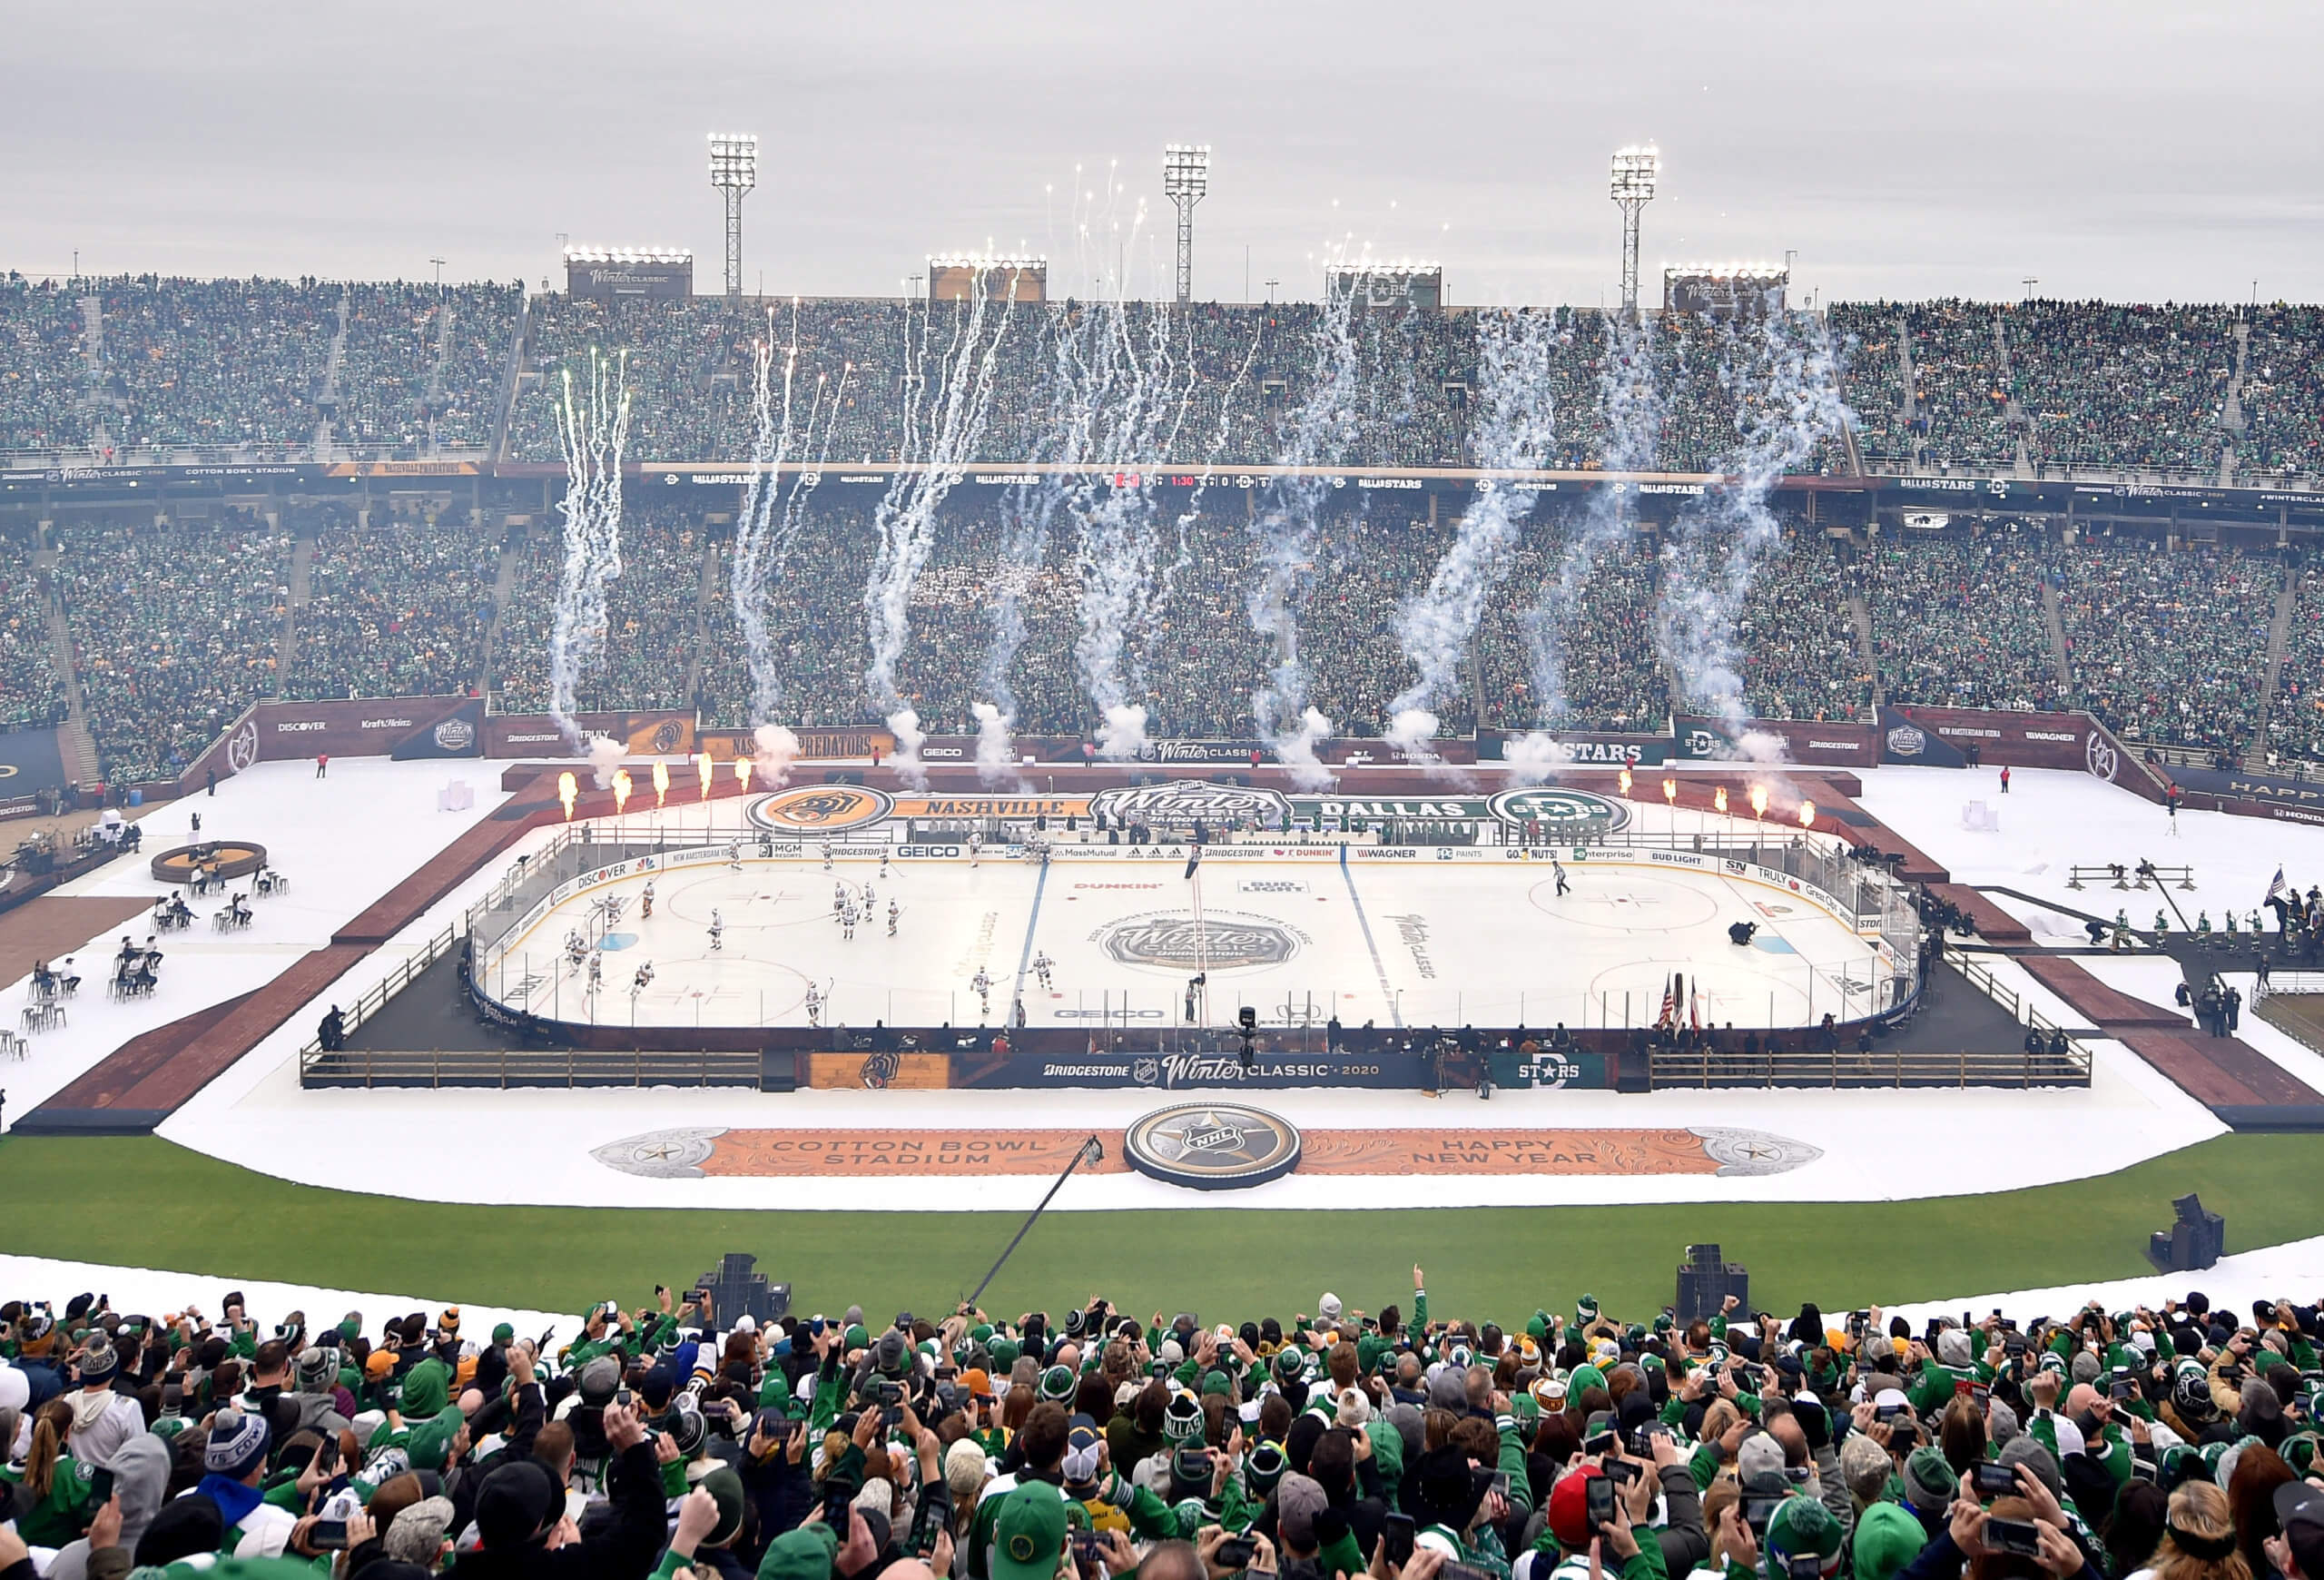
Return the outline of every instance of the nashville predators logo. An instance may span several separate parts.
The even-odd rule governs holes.
[[[876,822],[887,816],[893,807],[892,798],[882,791],[851,785],[801,785],[759,798],[751,805],[746,815],[756,826],[778,833],[832,833]]]

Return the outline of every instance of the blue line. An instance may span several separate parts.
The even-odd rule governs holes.
[[[1343,846],[1341,870],[1374,968],[1379,985],[1389,1010],[1393,1024],[1399,1030],[1404,1028],[1396,997],[1390,986],[1360,898],[1353,883],[1353,872],[1346,860],[1345,847]]]
[[[1045,862],[1041,866],[1031,913],[1029,916],[1016,981],[1016,987],[1011,1007],[1022,1000],[1024,982],[1033,947],[1034,933],[1049,866]]]

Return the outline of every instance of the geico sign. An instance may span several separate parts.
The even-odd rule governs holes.
[[[906,858],[958,856],[964,854],[964,847],[957,844],[906,844],[897,848],[897,855]]]

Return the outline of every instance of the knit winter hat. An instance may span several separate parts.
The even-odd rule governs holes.
[[[1037,1397],[1040,1401],[1064,1403],[1071,1400],[1076,1391],[1077,1380],[1071,1369],[1061,1364],[1051,1366],[1041,1373],[1038,1385]]]
[[[1246,1488],[1255,1499],[1263,1500],[1273,1493],[1288,1467],[1288,1457],[1282,1444],[1263,1440],[1245,1457],[1244,1475]]]
[[[556,1496],[547,1472],[537,1460],[507,1459],[488,1473],[478,1489],[475,1522],[480,1543],[486,1550],[510,1550],[527,1544],[545,1525]]]
[[[745,1491],[737,1473],[730,1467],[722,1465],[701,1480],[699,1486],[712,1496],[718,1511],[718,1520],[706,1539],[709,1545],[722,1545],[732,1539],[742,1528],[746,1500]]]
[[[269,1431],[263,1419],[256,1415],[247,1415],[229,1406],[213,1418],[205,1447],[203,1461],[205,1471],[238,1481],[245,1478],[264,1461],[269,1447]]]
[[[110,1383],[121,1369],[120,1357],[110,1342],[102,1337],[94,1339],[77,1364],[77,1371],[83,1386]]]
[[[1791,1558],[1811,1555],[1817,1556],[1821,1574],[1827,1575],[1837,1573],[1840,1561],[1844,1536],[1837,1523],[1818,1499],[1804,1496],[1786,1497],[1770,1515],[1762,1550],[1761,1572],[1766,1580],[1786,1580]]]
[[[1342,1301],[1336,1294],[1326,1291],[1320,1299],[1317,1309],[1318,1321],[1327,1324],[1336,1324],[1342,1317],[1344,1308]]]
[[[1971,1340],[1966,1331],[1957,1328],[1948,1328],[1938,1335],[1936,1348],[1938,1359],[1943,1366],[1955,1369],[1968,1368],[1973,1363]]]
[[[1854,1537],[1854,1574],[1856,1580],[1891,1580],[1926,1545],[1926,1533],[1919,1522],[1896,1504],[1877,1503],[1867,1508],[1857,1521]]]
[[[1174,1395],[1167,1407],[1163,1426],[1165,1440],[1174,1445],[1202,1437],[1206,1425],[1204,1412],[1197,1400],[1191,1395],[1181,1393]]]
[[[1903,1476],[1906,1497],[1916,1510],[1935,1516],[1947,1509],[1958,1491],[1958,1479],[1941,1450],[1932,1446],[1915,1450],[1905,1461]]]
[[[310,1347],[300,1352],[296,1364],[296,1380],[300,1391],[311,1393],[323,1391],[332,1386],[339,1369],[337,1351]]]
[[[1996,1458],[2001,1465],[2013,1467],[2022,1464],[2031,1470],[2054,1498],[2063,1496],[2063,1483],[2058,1461],[2043,1445],[2030,1436],[2021,1435],[2004,1446]]]
[[[512,1325],[505,1321],[495,1326],[491,1333],[491,1341],[494,1345],[504,1346],[513,1341],[516,1334]]]
[[[2098,1357],[2086,1349],[2075,1353],[2070,1364],[2070,1376],[2075,1384],[2096,1384],[2104,1368]]]

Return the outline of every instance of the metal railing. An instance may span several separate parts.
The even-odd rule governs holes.
[[[511,1048],[491,1051],[441,1051],[345,1050],[326,1053],[311,1047],[301,1054],[300,1085],[307,1087],[368,1088],[375,1086],[497,1088],[537,1087],[761,1086],[763,1057],[757,1051],[593,1050],[560,1048]]]
[[[1985,1053],[1840,1049],[1837,1052],[1741,1052],[1657,1051],[1649,1055],[1649,1085],[1654,1088],[1799,1088],[2087,1086],[2091,1078],[2087,1055],[2069,1041],[2067,1054]]]

